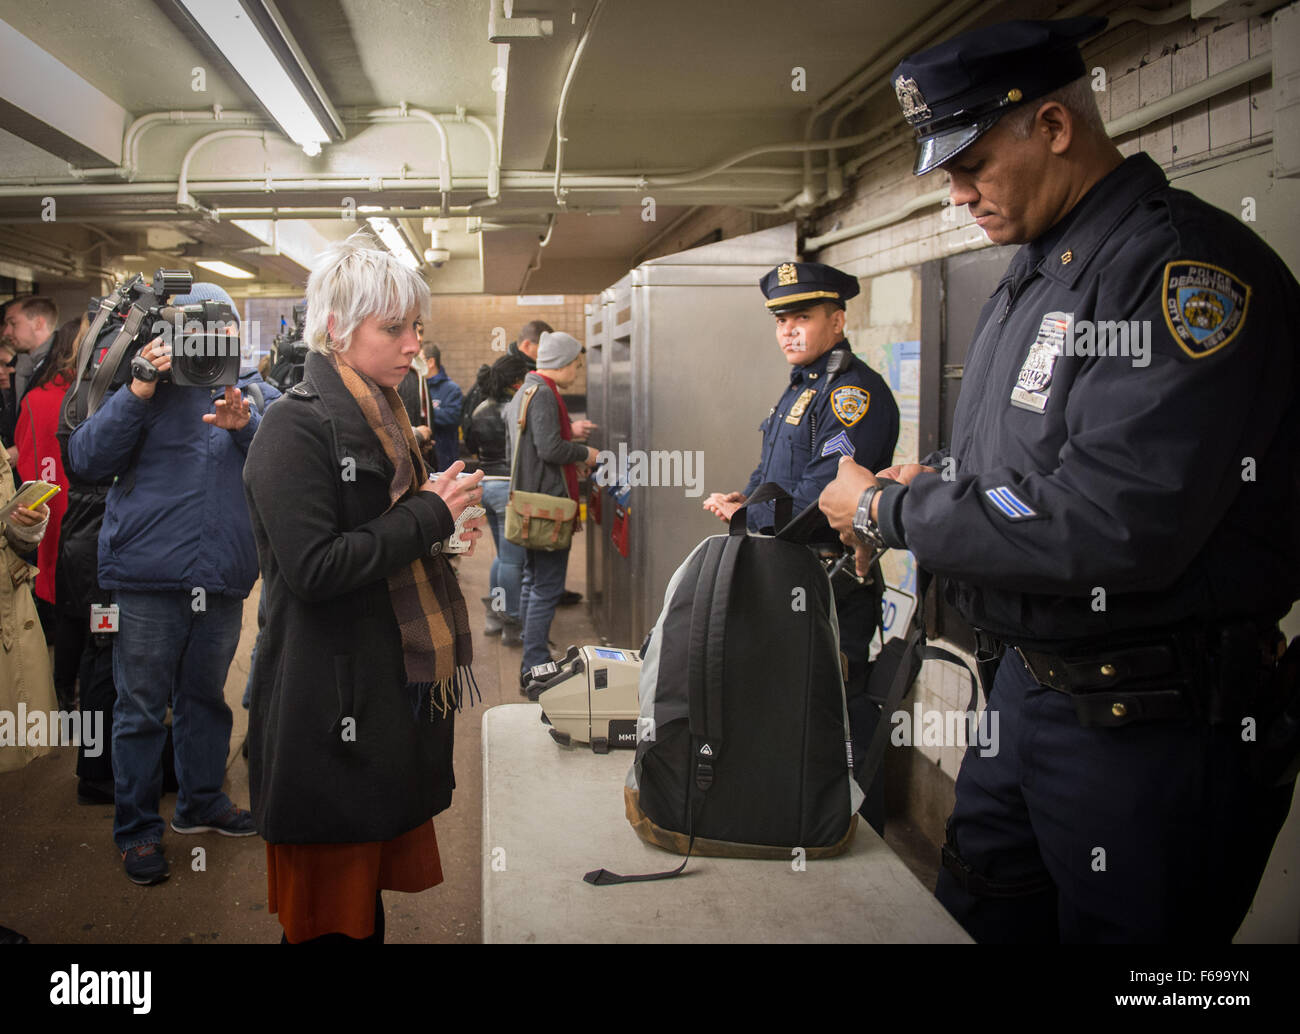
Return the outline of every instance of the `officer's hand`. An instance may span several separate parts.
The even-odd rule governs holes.
[[[587,420],[578,420],[571,423],[571,431],[574,439],[579,440],[583,440],[587,439],[592,431],[598,429],[598,425],[591,421]]]
[[[707,497],[703,504],[703,508],[719,517],[723,522],[729,522],[731,517],[747,497],[741,492],[733,492],[728,494],[714,493]]]
[[[140,355],[154,366],[160,375],[171,369],[171,352],[169,347],[163,344],[163,337],[159,336],[150,342],[141,349]],[[160,381],[144,381],[133,377],[130,386],[132,393],[142,400],[148,400],[152,398]]]
[[[904,485],[908,484],[920,473],[937,473],[935,468],[915,463],[895,465],[878,472],[876,477],[889,479]]]
[[[216,400],[214,413],[202,415],[203,421],[229,431],[237,431],[243,429],[251,421],[251,405],[242,396],[240,390],[232,386],[226,386],[224,397]]]
[[[854,548],[855,550],[855,570],[858,576],[865,578],[870,574],[870,565],[872,552],[870,548],[857,541],[855,536]]]
[[[819,508],[825,515],[832,528],[840,534],[841,540],[847,545],[855,546],[857,542],[852,526],[860,495],[869,487],[877,483],[875,476],[867,469],[858,465],[850,457],[841,457],[836,477],[821,493],[818,500]]]

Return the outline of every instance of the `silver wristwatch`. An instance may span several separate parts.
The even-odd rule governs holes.
[[[852,525],[855,533],[861,543],[873,552],[883,552],[887,547],[877,523],[871,519],[870,512],[873,499],[883,486],[876,484],[866,488],[860,497]]]

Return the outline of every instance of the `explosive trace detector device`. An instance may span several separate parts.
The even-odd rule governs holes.
[[[541,704],[543,720],[552,738],[561,745],[589,744],[593,752],[603,754],[614,748],[635,749],[639,711],[638,689],[642,658],[638,650],[592,645],[579,647],[571,645],[562,659],[535,666],[530,670],[531,680],[525,690],[529,698]]]

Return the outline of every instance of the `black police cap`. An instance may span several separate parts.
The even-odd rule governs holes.
[[[856,278],[829,265],[807,262],[792,262],[779,265],[760,278],[759,285],[767,301],[766,305],[774,315],[801,310],[823,302],[828,302],[843,309],[847,300],[860,294],[860,286]]]
[[[907,122],[917,130],[918,146],[913,175],[921,175],[946,162],[987,132],[1010,107],[1039,98],[1085,75],[1087,71],[1078,44],[1104,30],[1108,19],[1091,16],[1057,20],[1005,22],[967,32],[903,60],[890,77]]]

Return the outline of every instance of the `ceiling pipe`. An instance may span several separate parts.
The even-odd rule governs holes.
[[[851,113],[864,105],[887,88],[883,83],[877,82],[861,91],[856,97],[849,98],[836,114],[831,124],[828,136],[834,141],[838,137],[843,120]],[[1001,6],[1003,0],[984,0],[974,7],[959,13],[942,31],[945,37],[956,35],[996,7]],[[843,192],[843,175],[839,172],[838,155],[833,148],[828,155],[827,186],[825,194],[815,204],[838,198]],[[886,54],[886,60],[878,59],[868,68],[875,74],[871,78],[879,79],[912,51]],[[811,186],[811,180],[805,179],[805,186]],[[852,146],[846,141],[840,146]],[[882,132],[888,132],[894,127],[889,127]]]
[[[125,164],[116,170],[133,181],[138,171],[138,152],[140,139],[146,131],[156,125],[204,122],[229,122],[250,125],[271,125],[270,120],[260,113],[241,111],[227,111],[220,105],[215,105],[211,110],[195,111],[172,110],[145,114],[135,119],[125,132],[122,151]]]
[[[783,143],[757,146],[738,153],[711,165],[691,172],[673,175],[642,177],[642,182],[648,186],[675,186],[694,182],[716,174],[750,157],[770,153],[802,152],[806,155],[819,150],[825,150],[838,146],[851,146],[873,139],[876,134],[868,133],[838,141],[831,140]]]
[[[961,0],[943,9],[941,16],[944,27],[936,31],[932,22],[928,19],[865,66],[848,81],[816,104],[806,118],[804,140],[812,140],[817,119],[830,112],[869,84],[873,90],[881,88],[880,78],[903,58],[921,44],[936,38],[981,0]],[[805,156],[803,167],[803,186],[799,198],[810,205],[815,199],[810,157]],[[987,4],[992,0],[982,0]]]
[[[556,158],[554,178],[554,197],[560,208],[564,208],[566,191],[562,186],[564,146],[566,142],[564,124],[569,92],[581,57],[603,6],[604,0],[597,0],[587,21],[572,58],[562,87],[557,108],[555,129],[556,141]]]
[[[1189,107],[1271,73],[1272,62],[1271,53],[1252,59],[1105,124],[1106,136],[1114,138],[1133,132],[1160,119],[1177,113]],[[880,229],[902,220],[920,209],[944,203],[950,193],[946,187],[919,196],[891,212],[871,220],[828,233],[807,238],[804,243],[805,251],[814,252],[830,245]]]
[[[1109,29],[1133,21],[1160,25],[1169,24],[1191,16],[1191,0],[1184,1],[1160,12],[1136,7],[1128,7],[1106,13]],[[948,38],[962,31],[1000,4],[1002,0],[984,0],[971,10],[969,3],[953,9],[954,15],[945,28],[930,39]],[[842,196],[844,179],[870,159],[856,156],[842,174],[839,170],[837,154],[833,149],[828,157],[826,194],[814,203],[818,205]],[[889,88],[888,82],[881,80],[864,90],[836,113],[828,134],[833,139],[837,137],[840,126],[847,115]],[[894,48],[887,61],[878,58],[868,68],[878,79],[912,51],[913,46]],[[1057,12],[1052,19],[1059,20],[1082,15],[1097,7],[1099,0],[1081,0]],[[811,178],[805,164],[805,191],[811,187]]]
[[[438,179],[442,208],[446,209],[449,204],[449,195],[452,178],[449,143],[446,131],[436,115],[421,109],[411,108],[404,102],[395,108],[385,108],[375,109],[366,113],[367,118],[373,120],[395,118],[403,120],[413,119],[423,121],[433,126],[439,136],[440,144]]]
[[[234,138],[261,138],[265,147],[266,137],[266,130],[226,129],[207,134],[190,146],[183,158],[177,183],[176,204],[180,207],[199,208],[198,202],[190,195],[188,188],[189,168],[192,160],[197,151],[207,144],[221,139]]]

